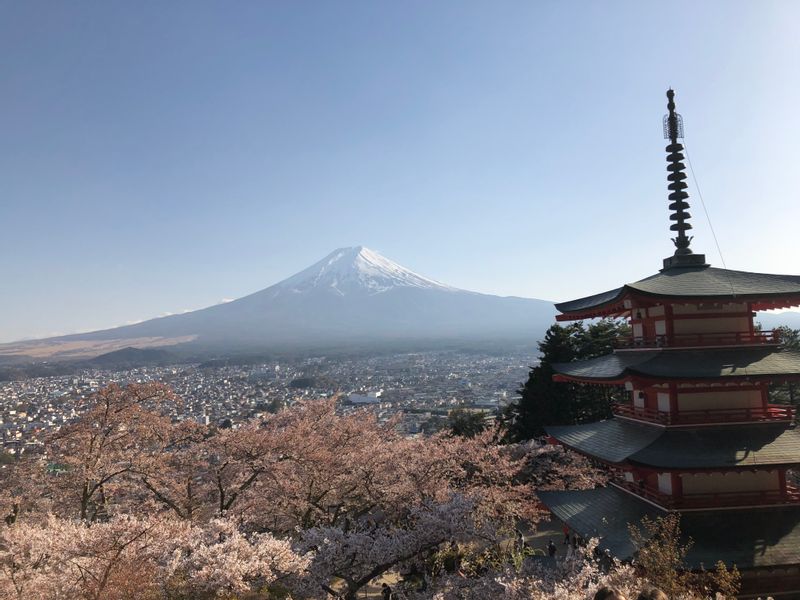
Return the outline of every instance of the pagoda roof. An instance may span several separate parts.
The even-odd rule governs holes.
[[[800,464],[800,430],[783,424],[760,424],[674,429],[636,423],[621,419],[610,419],[583,425],[546,427],[547,433],[565,445],[577,451],[609,463],[629,462],[651,467],[683,470],[737,468]]]
[[[581,381],[618,382],[632,376],[647,378],[687,379],[752,378],[800,375],[800,351],[782,350],[775,347],[739,347],[695,350],[676,350],[668,349],[646,350],[623,350],[592,359],[563,363],[554,363],[552,366],[556,373],[567,378]]]
[[[558,310],[566,315],[573,313],[591,313],[596,311],[597,315],[621,310],[624,298],[628,296],[647,296],[655,298],[675,300],[690,299],[700,300],[733,301],[771,299],[797,295],[798,301],[785,306],[800,303],[800,276],[756,273],[723,269],[706,266],[689,266],[687,267],[673,267],[633,283],[629,283],[615,289],[576,300],[559,303],[555,305]],[[574,318],[582,318],[591,314],[577,314]]]
[[[800,564],[800,507],[768,508],[688,512],[681,515],[681,531],[685,542],[690,536],[694,542],[687,555],[686,561],[690,568],[711,567],[721,559],[728,565],[736,564],[740,569]],[[555,516],[565,522],[584,539],[599,537],[601,547],[622,560],[630,559],[635,552],[628,530],[628,524],[638,525],[645,516],[652,518],[665,515],[659,509],[613,486],[589,490],[538,492],[539,497]]]
[[[655,441],[664,433],[665,429],[658,426],[634,423],[620,419],[609,419],[588,424],[568,426],[555,426],[545,427],[547,434],[555,438],[561,443],[582,453],[609,463],[623,463],[632,455],[645,448]]]

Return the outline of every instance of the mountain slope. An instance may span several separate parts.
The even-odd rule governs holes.
[[[279,283],[238,300],[188,313],[150,320],[134,325],[60,338],[54,341],[86,344],[122,340],[148,340],[124,345],[150,346],[155,338],[164,347],[172,338],[198,347],[231,349],[246,348],[310,348],[336,344],[359,343],[366,344],[416,341],[501,340],[526,340],[531,343],[540,338],[553,320],[555,312],[552,303],[539,300],[481,294],[451,287],[413,272],[367,248],[355,247],[338,249],[310,267]]]

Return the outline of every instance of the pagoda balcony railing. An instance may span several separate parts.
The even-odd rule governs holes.
[[[775,345],[780,343],[779,333],[775,331],[757,331],[752,333],[748,332],[713,333],[699,333],[664,335],[659,335],[647,337],[623,337],[616,340],[614,346],[619,349],[650,348],[706,347],[719,346],[752,345]]]
[[[795,417],[795,407],[784,405],[768,404],[766,408],[760,407],[729,409],[684,410],[677,412],[668,412],[634,406],[633,404],[615,404],[612,408],[614,415],[667,426],[751,422],[792,422]]]
[[[667,494],[651,486],[617,479],[613,484],[669,510],[684,510],[714,508],[729,508],[743,506],[779,505],[796,504],[800,503],[800,490],[792,486],[787,486],[785,491],[775,490],[689,494],[678,496]]]

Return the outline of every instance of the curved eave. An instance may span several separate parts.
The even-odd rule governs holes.
[[[621,460],[615,461],[607,459],[587,451],[583,450],[579,447],[574,446],[562,441],[554,436],[550,436],[550,441],[549,443],[562,446],[567,449],[581,455],[594,461],[610,467],[622,467],[628,463],[627,458]]]
[[[755,424],[708,428],[671,430],[652,425],[616,419],[580,425],[547,427],[546,433],[563,445],[586,456],[611,465],[632,464],[664,471],[697,472],[709,470],[743,470],[775,468],[800,464],[800,431],[785,424]]]
[[[612,378],[597,378],[572,376],[558,373],[553,376],[553,381],[564,383],[576,383],[588,385],[609,386],[617,386],[624,385],[629,382],[636,382],[642,384],[656,384],[665,382],[666,380],[678,383],[692,383],[705,384],[715,381],[729,381],[762,382],[773,383],[800,382],[800,374],[764,375],[721,375],[709,377],[688,376],[684,377],[676,376],[659,376],[645,375],[632,370],[626,370],[621,376]]]
[[[684,295],[662,294],[645,291],[634,288],[629,288],[629,296],[657,300],[674,303],[706,303],[751,302],[753,310],[758,311],[779,309],[800,306],[800,293],[796,294],[777,293],[773,294],[767,293],[710,295]]]
[[[579,299],[555,304],[555,308],[563,314],[556,316],[556,321],[568,321],[607,316],[621,312],[625,310],[624,303],[627,285],[622,287]]]
[[[729,465],[717,465],[690,467],[675,467],[670,465],[658,464],[659,465],[633,460],[632,458],[618,465],[610,465],[613,466],[622,466],[622,464],[634,467],[639,467],[651,470],[656,470],[660,473],[699,474],[739,472],[757,472],[766,470],[771,471],[777,469],[792,469],[797,468],[800,464],[800,456],[798,459],[755,464],[748,464],[744,463]]]
[[[636,424],[616,419],[610,419],[582,425],[564,426],[551,426],[545,428],[547,434],[563,445],[581,454],[611,465],[620,465],[625,463],[630,456],[649,446],[663,434],[663,428],[648,424]]]
[[[686,540],[695,540],[686,556],[688,565],[695,568],[712,565],[719,559],[729,565],[735,564],[740,568],[768,568],[788,565],[795,566],[800,562],[800,509],[793,507],[768,509],[743,509],[720,511],[700,511],[682,514],[681,531]],[[590,490],[538,492],[538,496],[551,512],[584,538],[599,538],[601,547],[620,559],[630,559],[636,551],[630,540],[628,524],[639,524],[645,516],[653,518],[664,514],[657,508],[618,489],[612,486]]]
[[[800,461],[800,432],[785,425],[763,425],[752,425],[703,429],[666,430],[657,440],[629,457],[631,463],[658,469],[695,471],[704,469],[735,470],[774,468],[797,465]]]
[[[613,317],[629,310],[625,305],[625,300],[630,298],[677,303],[705,303],[750,302],[752,310],[757,311],[777,310],[791,308],[800,306],[800,294],[778,294],[773,296],[766,294],[751,294],[704,296],[670,295],[651,293],[624,286],[619,296],[610,301],[604,303],[579,310],[565,311],[556,316],[556,321],[561,322],[597,318]],[[560,306],[567,303],[555,304],[558,311]]]
[[[592,384],[615,385],[634,379],[645,381],[742,381],[791,381],[800,379],[800,351],[782,350],[775,347],[736,347],[738,348],[635,350],[619,351],[589,360],[553,364],[554,379]]]
[[[553,376],[553,381],[563,383],[577,383],[591,385],[601,385],[614,386],[623,385],[627,382],[633,379],[633,377],[622,376],[622,377],[607,379],[609,378],[599,378],[577,377],[558,373]]]
[[[800,306],[800,295],[794,295],[775,299],[771,301],[765,301],[761,298],[752,301],[751,309],[755,311],[761,311],[783,309]]]
[[[672,302],[751,302],[754,310],[768,310],[800,306],[800,276],[757,273],[719,269],[711,267],[689,267],[666,270],[633,283],[626,284],[618,288],[572,301],[557,303],[556,307],[562,314],[556,318],[560,321],[565,321],[613,315],[624,309],[624,299],[631,297]]]

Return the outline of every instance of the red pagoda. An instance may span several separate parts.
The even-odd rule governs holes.
[[[675,250],[657,274],[600,294],[556,305],[559,322],[606,316],[629,320],[631,338],[620,340],[614,353],[589,360],[554,365],[557,380],[596,385],[623,386],[630,394],[630,402],[615,406],[613,419],[587,424],[546,428],[549,435],[560,443],[608,466],[614,475],[608,487],[591,490],[541,493],[541,498],[551,511],[584,538],[598,537],[602,547],[623,560],[633,555],[627,525],[643,519],[678,510],[683,534],[695,540],[687,558],[690,568],[712,567],[719,560],[742,571],[743,594],[800,595],[800,491],[791,485],[787,472],[800,466],[800,432],[795,428],[793,407],[769,403],[770,384],[800,380],[800,352],[783,349],[777,336],[754,327],[755,311],[800,306],[800,276],[751,273],[710,267],[704,255],[692,253],[687,231],[691,229],[684,160],[682,119],[675,111],[673,90],[667,91],[669,113],[664,119],[670,208]]]

